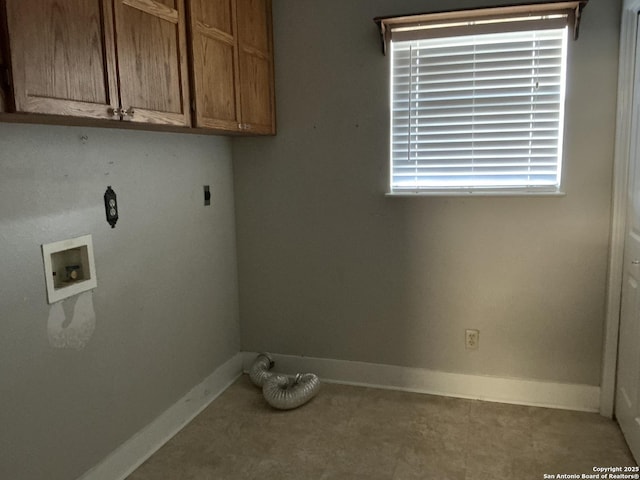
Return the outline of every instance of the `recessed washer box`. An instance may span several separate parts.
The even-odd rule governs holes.
[[[49,305],[69,297],[97,287],[97,281],[91,234],[80,237],[42,245],[42,250],[48,300]]]

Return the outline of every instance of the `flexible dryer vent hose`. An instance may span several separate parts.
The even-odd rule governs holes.
[[[274,362],[268,354],[259,354],[249,372],[250,378],[253,384],[262,388],[264,397],[269,404],[276,409],[287,410],[296,408],[306,403],[318,393],[320,386],[320,382],[317,376],[311,373],[297,374],[295,378],[291,379],[287,376],[270,372],[270,369],[274,366]]]
[[[274,366],[274,362],[268,353],[260,353],[249,370],[249,375],[251,380],[254,385],[262,388],[265,381],[273,375],[273,373],[269,371]]]

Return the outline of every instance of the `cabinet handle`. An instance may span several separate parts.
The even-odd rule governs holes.
[[[135,112],[133,107],[129,107],[129,109],[115,108],[110,107],[108,110],[108,114],[115,117],[118,116],[127,117],[125,116],[133,117]]]

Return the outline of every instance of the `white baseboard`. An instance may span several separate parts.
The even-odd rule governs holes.
[[[96,466],[81,476],[78,480],[123,480],[204,409],[233,382],[242,374],[243,355],[238,353],[218,368],[200,384],[195,387],[152,422],[119,447]]]
[[[595,412],[599,411],[600,387],[588,385],[548,382],[533,380],[449,373],[424,369],[341,360],[272,354],[275,364],[274,371],[289,374],[308,372],[317,374],[321,379],[330,383],[337,383],[407,391],[496,402],[582,411]],[[257,353],[243,352],[245,373],[256,358]]]

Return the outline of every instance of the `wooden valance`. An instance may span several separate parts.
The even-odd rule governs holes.
[[[463,22],[472,22],[481,20],[505,18],[512,18],[520,16],[538,16],[566,12],[570,14],[573,26],[574,39],[578,38],[582,11],[587,4],[589,0],[577,0],[575,1],[566,1],[484,8],[465,10],[446,11],[418,14],[377,17],[373,20],[379,27],[382,40],[383,53],[386,54],[386,47],[391,37],[391,31],[395,28],[409,28],[413,27],[417,29],[422,26]]]

